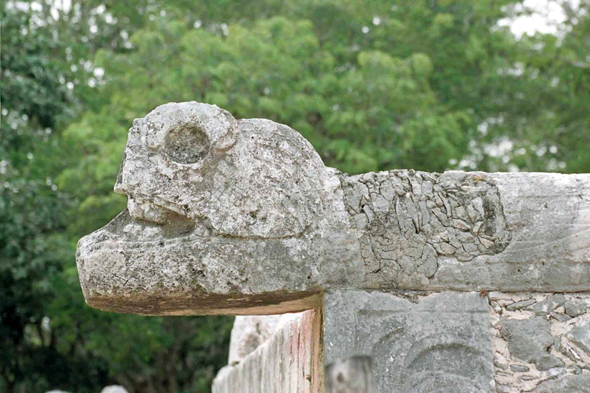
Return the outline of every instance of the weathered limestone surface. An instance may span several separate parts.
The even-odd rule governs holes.
[[[456,292],[434,293],[407,291],[386,292],[385,291],[330,291],[325,295],[324,314],[325,360],[327,364],[354,355],[367,355],[373,358],[373,371],[378,393],[394,392],[479,392],[518,393],[587,392],[590,375],[590,293],[540,293],[522,292],[460,293]],[[566,304],[578,306],[576,316],[568,316]]]
[[[565,377],[557,380],[550,380],[541,384],[535,392],[542,393],[590,393],[590,375],[586,374],[587,375],[577,375]]]
[[[313,148],[300,134],[288,127],[263,119],[237,120],[217,106],[192,102],[161,105],[142,119],[134,120],[114,191],[128,195],[128,208],[103,228],[79,240],[77,260],[81,285],[88,305],[105,310],[153,315],[215,314],[273,314],[314,308],[320,291],[338,288],[436,290],[590,291],[590,175],[528,174],[496,174],[453,172],[434,174],[406,170],[348,176],[325,166]]]
[[[244,346],[244,339],[249,340],[245,335],[233,335],[230,344],[230,364],[222,369],[213,382],[212,393],[272,393],[279,392],[292,393],[299,392],[304,393],[319,392],[323,390],[320,374],[316,369],[321,366],[319,316],[316,311],[310,310],[305,312],[294,314],[283,314],[279,319],[270,335],[248,354],[238,360],[231,358],[231,353]],[[236,317],[236,325],[239,330],[255,330],[257,325],[264,324],[272,326],[278,318],[274,316],[264,316],[255,320],[248,317]],[[264,319],[268,319],[269,323],[265,323]]]
[[[439,290],[474,290],[479,288],[503,290],[560,291],[582,291],[590,289],[590,176],[531,173],[494,173],[449,171],[443,174],[429,173],[402,170],[367,174],[342,178],[346,206],[360,235],[361,253],[365,268],[364,287]]]
[[[494,353],[494,360],[496,391],[502,393],[534,392],[538,393],[569,392],[588,392],[590,388],[590,354],[585,346],[590,338],[590,293],[513,293],[491,292],[489,296],[491,329]],[[570,316],[565,305],[577,305],[576,316]]]
[[[88,304],[101,309],[144,314],[204,314],[208,313],[247,314],[299,311],[313,307],[313,302],[300,300],[330,285],[342,285],[362,279],[362,267],[354,230],[350,227],[336,171],[325,168],[319,156],[302,136],[286,126],[262,119],[236,120],[227,112],[215,106],[192,102],[159,106],[143,119],[137,119],[131,129],[115,191],[129,196],[128,208],[104,228],[82,239],[78,248],[78,265],[81,283]],[[279,308],[268,307],[271,303],[277,304]]]
[[[426,295],[422,293],[386,293],[378,291],[349,291],[326,292],[324,307],[324,351],[326,363],[356,355],[368,355],[372,357],[376,385],[378,393],[395,392],[451,392],[456,393],[493,392],[493,379],[492,348],[487,301],[476,293],[446,293]]]

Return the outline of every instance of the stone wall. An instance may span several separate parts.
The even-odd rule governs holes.
[[[382,292],[384,291],[329,291],[325,297],[324,315],[325,359],[327,363],[356,354],[370,355],[373,359],[373,369],[378,393],[443,392],[493,392],[506,393],[529,392],[590,392],[590,294],[475,292],[460,293],[456,292],[431,293],[410,291]]]
[[[447,292],[356,290],[336,290],[325,293],[323,311],[310,311],[294,314],[237,317],[233,330],[228,366],[221,370],[213,384],[213,393],[240,392],[321,392],[321,368],[316,362],[323,358],[325,366],[358,355],[368,355],[372,361],[372,374],[375,380],[375,393],[407,393],[416,392],[563,393],[590,392],[590,293],[474,292]],[[323,315],[323,349],[319,346],[318,315]]]
[[[590,391],[590,294],[518,293],[507,293],[493,292],[489,294],[490,306],[490,318],[493,347],[496,391],[500,393],[535,392],[575,392]]]
[[[294,314],[285,314],[279,318],[275,316],[257,317],[236,317],[230,348],[230,364],[222,369],[214,380],[212,388],[212,393],[261,393],[298,392],[305,393],[318,392],[323,390],[317,369],[321,364],[319,312],[312,310]],[[270,335],[266,334],[270,328],[275,330]]]

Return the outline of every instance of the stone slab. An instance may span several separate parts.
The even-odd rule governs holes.
[[[401,297],[394,294],[377,291],[342,290],[326,292],[324,303],[324,354],[326,364],[355,355],[367,355],[372,357],[377,393],[400,392],[451,392],[456,393],[493,392],[493,379],[492,348],[487,301],[476,293],[444,293],[427,295],[407,294]]]
[[[405,170],[392,171],[341,177],[347,210],[351,216],[353,225],[359,232],[359,239],[364,266],[365,278],[362,286],[366,288],[382,288],[467,291],[480,289],[510,291],[590,291],[590,175],[570,175],[539,173],[495,173],[448,171],[442,174]]]
[[[501,335],[507,341],[510,354],[527,363],[534,363],[538,371],[545,371],[552,368],[564,366],[564,362],[549,353],[549,349],[554,343],[554,339],[550,332],[550,323],[544,317],[536,316],[536,317],[525,319],[511,319],[505,318],[501,320]]]

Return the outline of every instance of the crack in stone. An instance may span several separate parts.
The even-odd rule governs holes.
[[[408,170],[395,170],[390,172],[370,173],[354,176],[340,175],[346,210],[350,216],[351,225],[360,232],[359,242],[366,275],[372,275],[371,281],[378,281],[385,286],[406,281],[421,281],[434,277],[438,268],[438,258],[449,257],[467,263],[477,256],[498,254],[503,251],[510,241],[511,235],[507,228],[499,192],[496,186],[480,174],[466,173],[433,174]]]

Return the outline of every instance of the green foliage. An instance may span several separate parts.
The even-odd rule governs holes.
[[[240,118],[263,117],[290,125],[309,139],[327,164],[349,173],[405,168],[439,171],[454,169],[590,172],[590,65],[587,57],[590,32],[590,1],[581,1],[577,12],[564,3],[567,18],[559,36],[538,34],[517,39],[497,21],[512,15],[514,1],[455,0],[411,2],[340,0],[153,1],[73,0],[70,8],[51,7],[48,2],[4,2],[2,10],[2,119],[0,131],[0,388],[10,392],[39,391],[51,388],[90,393],[109,383],[123,383],[131,392],[207,392],[215,370],[225,363],[231,318],[151,318],[103,313],[86,307],[81,296],[74,259],[75,241],[106,223],[125,207],[126,199],[112,192],[131,121],[165,102],[197,100],[217,104]]]
[[[352,59],[355,63],[335,73],[336,56],[322,48],[310,21],[291,21],[281,16],[256,22],[249,28],[238,25],[229,25],[227,37],[208,30],[186,28],[176,21],[151,23],[130,38],[136,49],[132,54],[99,53],[97,61],[105,70],[110,79],[103,92],[111,98],[104,110],[111,116],[107,124],[91,129],[93,136],[88,138],[88,125],[103,116],[92,111],[65,133],[82,145],[85,151],[92,152],[98,138],[102,138],[104,148],[119,143],[122,148],[127,134],[118,124],[127,124],[163,102],[197,100],[218,104],[239,117],[262,117],[293,125],[311,141],[329,164],[353,173],[405,166],[421,169],[445,170],[450,159],[466,148],[469,122],[467,113],[447,110],[439,103],[427,80],[433,68],[429,55],[416,53],[406,58],[397,58],[379,50],[358,51]],[[436,161],[423,159],[423,152],[437,150]],[[104,161],[107,153],[97,152],[86,159]],[[82,166],[69,171],[81,173]],[[103,181],[94,174],[96,185]]]
[[[60,44],[46,31],[29,31],[25,28],[30,18],[25,13],[2,12],[2,85],[0,91],[2,103],[2,120],[0,126],[0,374],[3,378],[0,386],[11,392],[16,388],[34,391],[46,388],[47,379],[38,378],[48,360],[58,361],[60,357],[51,347],[51,337],[43,334],[43,319],[47,314],[47,303],[43,300],[50,300],[58,294],[53,282],[62,272],[63,260],[70,258],[72,249],[63,233],[66,227],[61,215],[71,206],[68,196],[55,190],[51,176],[59,169],[57,145],[49,138],[54,128],[67,111],[67,89],[59,83],[59,68],[50,60],[50,52],[60,49]]]
[[[0,309],[0,370],[5,376],[5,383],[9,386],[26,379],[30,372],[34,375],[42,370],[44,362],[51,356],[51,342],[45,342],[45,337],[42,333],[43,316],[47,315],[45,299],[50,299],[56,295],[55,279],[60,275],[62,268],[62,260],[69,257],[67,250],[72,250],[59,231],[65,228],[58,214],[64,210],[65,202],[61,195],[53,193],[50,187],[39,181],[27,181],[20,178],[13,178],[9,186],[0,187],[0,251],[0,296],[2,300]],[[39,390],[48,386],[36,385],[31,377],[27,384],[30,390]]]

